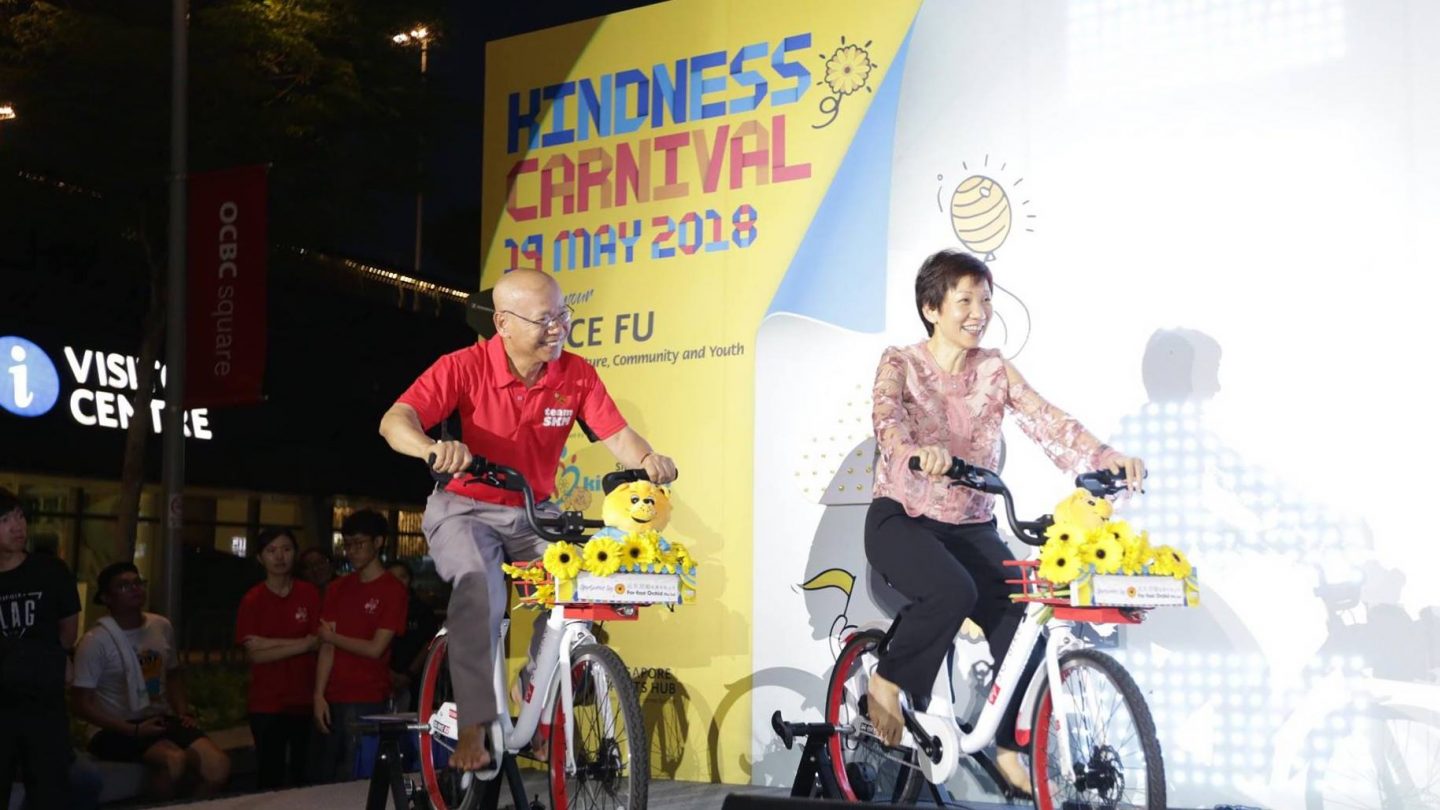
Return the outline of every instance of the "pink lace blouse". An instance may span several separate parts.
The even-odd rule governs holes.
[[[1021,428],[1060,468],[1073,472],[1100,468],[1122,455],[1100,441],[1076,420],[1041,397],[1024,382],[1011,383],[1003,356],[995,349],[975,349],[965,359],[959,374],[941,370],[924,342],[908,346],[887,348],[880,361],[873,392],[873,424],[880,454],[873,489],[874,497],[888,497],[902,504],[908,514],[958,524],[985,522],[992,517],[994,496],[961,487],[951,487],[948,478],[936,481],[908,468],[909,459],[921,445],[946,446],[953,455],[978,466],[995,469],[1000,457],[1002,420],[1007,410],[1014,413]]]

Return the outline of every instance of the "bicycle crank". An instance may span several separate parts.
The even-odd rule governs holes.
[[[914,718],[938,748],[938,760],[917,749],[920,770],[931,784],[941,784],[949,780],[957,769],[960,757],[960,739],[959,730],[953,719],[924,713],[915,713]]]

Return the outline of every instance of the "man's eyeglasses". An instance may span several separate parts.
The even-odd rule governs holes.
[[[511,315],[539,328],[542,332],[549,331],[553,328],[565,328],[573,321],[574,309],[567,305],[559,312],[548,316],[541,320],[534,320],[509,310],[499,310],[499,312]]]
[[[115,583],[115,588],[122,592],[130,592],[144,589],[147,585],[148,581],[142,578],[123,580]]]

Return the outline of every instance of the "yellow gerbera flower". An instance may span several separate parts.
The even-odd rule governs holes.
[[[679,563],[678,558],[673,547],[661,551],[657,551],[656,562],[660,573],[678,573],[679,567]]]
[[[1081,562],[1094,566],[1096,572],[1102,574],[1112,574],[1121,569],[1124,558],[1124,545],[1105,527],[1103,526],[1092,532],[1082,551]]]
[[[1084,527],[1075,524],[1061,523],[1055,523],[1048,527],[1045,532],[1047,540],[1046,547],[1052,542],[1081,544],[1086,540],[1088,533]]]
[[[1128,544],[1134,539],[1135,535],[1132,528],[1128,522],[1123,520],[1112,520],[1104,523],[1100,528],[1110,536],[1123,545]]]
[[[627,566],[643,566],[654,562],[656,553],[655,545],[640,533],[631,533],[622,544],[621,555],[622,563]]]
[[[554,584],[548,582],[537,587],[534,594],[530,598],[526,600],[528,603],[547,608],[552,608],[555,604],[555,588]]]
[[[1152,557],[1148,567],[1149,574],[1156,576],[1172,576],[1174,572],[1174,556],[1171,547],[1163,545],[1152,548]]]
[[[1128,542],[1125,542],[1124,553],[1121,568],[1122,573],[1129,575],[1138,575],[1142,573],[1145,567],[1151,560],[1152,550],[1149,544],[1147,531],[1136,534],[1132,534]]]
[[[1057,538],[1051,538],[1042,549],[1040,555],[1039,577],[1057,585],[1071,583],[1079,573],[1081,564],[1079,545],[1072,541],[1062,541]]]
[[[573,544],[563,541],[552,543],[545,553],[543,560],[544,568],[557,579],[567,580],[574,579],[582,569],[582,558],[580,552]]]
[[[1192,571],[1193,567],[1184,553],[1177,549],[1167,546],[1163,546],[1155,549],[1155,561],[1151,567],[1152,573],[1156,573],[1157,566],[1164,569],[1163,574],[1183,580],[1189,577]]]
[[[516,566],[506,563],[502,563],[502,571],[516,582],[539,582],[547,579],[549,575],[544,568],[537,566]]]
[[[600,576],[609,576],[615,573],[622,563],[622,547],[618,542],[608,537],[596,537],[590,539],[585,545],[583,549],[584,568],[591,573]]]
[[[685,545],[679,542],[671,541],[671,551],[681,569],[687,572],[695,566],[695,562],[689,553]]]
[[[825,82],[831,91],[837,95],[849,95],[866,86],[870,74],[874,66],[865,50],[853,43],[838,49],[826,62]]]

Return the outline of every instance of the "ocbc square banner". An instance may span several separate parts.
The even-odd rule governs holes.
[[[266,354],[267,192],[267,166],[256,165],[190,175],[188,183],[188,271],[186,407],[216,407],[259,403],[261,399]]]

